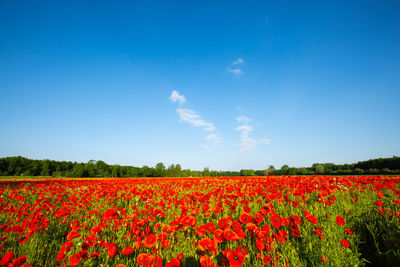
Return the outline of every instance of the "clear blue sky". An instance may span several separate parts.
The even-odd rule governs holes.
[[[400,155],[400,1],[389,1],[290,1],[32,1],[31,1],[0,1],[0,157],[20,155],[31,158],[76,161],[103,160],[108,163],[135,166],[180,163],[183,168],[202,169],[206,166],[218,170],[263,169],[270,163],[279,169],[284,163],[293,166],[309,166],[315,162],[349,163],[379,157]]]

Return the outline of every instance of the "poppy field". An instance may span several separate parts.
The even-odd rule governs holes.
[[[0,266],[241,266],[361,266],[370,264],[376,266],[400,266],[400,177],[396,176],[314,176],[306,177],[300,176],[288,176],[200,178],[180,178],[52,179],[0,182]]]

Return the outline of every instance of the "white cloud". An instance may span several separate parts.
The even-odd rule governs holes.
[[[216,144],[220,142],[221,140],[221,138],[216,134],[210,134],[206,137],[206,141],[212,144]]]
[[[169,99],[173,102],[179,102],[179,104],[183,104],[185,101],[186,103],[186,99],[184,95],[181,95],[177,92],[179,91],[173,90],[171,95]]]
[[[214,125],[212,123],[202,120],[200,116],[195,111],[188,109],[184,109],[178,108],[176,111],[178,114],[181,120],[182,121],[186,122],[194,126],[195,127],[201,127],[206,131],[213,131],[216,129]]]
[[[251,122],[252,120],[246,116],[242,115],[238,117],[236,117],[236,120],[239,122],[245,122],[245,123],[247,122]]]
[[[240,132],[240,136],[243,138],[244,138],[248,137],[249,133],[254,130],[253,129],[251,126],[247,125],[241,125],[236,128],[236,130]]]
[[[242,58],[238,58],[237,60],[233,62],[233,65],[241,64],[245,62],[244,61]]]
[[[257,144],[269,144],[271,139],[265,138],[257,140],[254,139],[249,137],[249,134],[253,131],[253,127],[247,124],[244,124],[239,126],[236,129],[239,133],[241,141],[239,142],[240,150],[239,150],[242,154],[246,154],[255,149],[255,148]],[[251,121],[251,119],[247,117],[242,115],[242,116],[236,118],[237,121],[246,123]]]
[[[228,69],[228,72],[230,72],[236,75],[240,75],[245,73],[239,68],[235,68],[233,69]]]

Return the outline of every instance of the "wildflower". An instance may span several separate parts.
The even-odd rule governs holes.
[[[341,245],[345,248],[349,248],[350,244],[349,243],[346,239],[342,239],[341,241]]]
[[[345,222],[344,218],[338,215],[336,218],[336,223],[341,226],[342,226],[346,223]]]

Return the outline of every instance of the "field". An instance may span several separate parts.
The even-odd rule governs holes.
[[[363,176],[337,177],[311,176],[260,177],[120,179],[52,179],[0,182],[0,266],[229,266],[357,266],[361,265],[388,266],[400,266],[400,178],[396,176]]]

